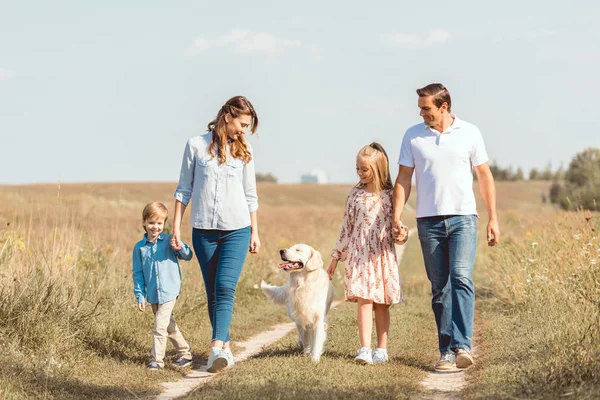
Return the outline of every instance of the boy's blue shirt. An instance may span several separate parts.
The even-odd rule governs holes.
[[[189,261],[194,256],[189,246],[181,241],[182,249],[178,251],[173,250],[170,245],[171,235],[160,233],[155,244],[147,240],[147,234],[134,246],[132,255],[133,279],[134,285],[133,290],[138,303],[142,302],[146,297],[149,304],[162,304],[176,299],[180,293],[181,283],[181,276],[178,259]]]

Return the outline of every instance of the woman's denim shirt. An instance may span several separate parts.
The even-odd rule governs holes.
[[[212,131],[207,133],[190,139],[187,143],[184,152],[178,186],[174,195],[175,199],[186,205],[192,200],[192,205],[190,213],[190,220],[192,227],[200,229],[233,230],[244,228],[250,225],[250,213],[258,209],[258,199],[256,187],[254,159],[247,163],[230,155],[228,143],[226,163],[218,164],[218,157],[210,155],[208,150],[212,139]],[[252,155],[252,147],[247,142],[248,149]]]

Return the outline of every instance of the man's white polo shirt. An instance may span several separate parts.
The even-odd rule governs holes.
[[[488,159],[482,136],[478,128],[472,124],[461,120],[453,114],[454,122],[446,131],[440,133],[422,123],[411,127],[406,132],[403,139],[398,164],[414,168],[416,180],[417,198],[417,218],[444,215],[477,215],[476,205],[473,189],[473,180],[472,167],[486,163]]]

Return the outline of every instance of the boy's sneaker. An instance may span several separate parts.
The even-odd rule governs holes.
[[[177,360],[173,361],[172,365],[178,368],[182,368],[193,365],[192,364],[192,360],[184,357],[179,357]]]
[[[355,358],[354,361],[360,364],[371,364],[373,363],[372,352],[371,348],[363,347],[358,350],[358,354]]]
[[[229,363],[228,362],[227,356],[224,350],[216,347],[212,347],[207,364],[207,371],[210,373],[215,373],[227,367]]]
[[[457,348],[455,352],[456,356],[456,364],[457,368],[464,369],[465,369],[471,366],[474,362],[473,357],[470,351],[466,349],[461,348]]]
[[[452,371],[456,369],[456,360],[454,352],[443,352],[439,360],[434,367],[435,371],[442,372]]]
[[[158,371],[163,369],[162,365],[161,367],[157,362],[150,362],[147,367],[149,371]]]
[[[234,357],[230,348],[224,348],[223,350],[228,360],[228,364],[227,368],[229,368],[233,367],[235,363],[234,361]]]
[[[389,360],[388,354],[386,349],[379,348],[375,348],[377,349],[373,352],[372,361],[374,364],[388,362]]]

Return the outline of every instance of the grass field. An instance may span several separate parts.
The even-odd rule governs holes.
[[[0,399],[137,398],[159,393],[160,382],[179,379],[183,372],[169,369],[155,375],[145,370],[151,348],[152,314],[137,312],[132,292],[130,255],[132,246],[142,237],[141,210],[148,201],[162,201],[172,210],[174,183],[110,184],[19,186],[0,186],[0,342],[4,350],[0,355]],[[461,396],[477,398],[548,398],[571,394],[579,398],[591,398],[598,389],[599,342],[600,252],[598,213],[590,219],[597,232],[593,232],[581,213],[562,213],[540,202],[550,183],[538,182],[499,182],[498,205],[504,242],[490,250],[481,239],[476,266],[478,363],[468,374],[470,385]],[[393,309],[389,348],[392,363],[362,369],[350,362],[358,346],[355,304],[345,304],[333,311],[326,353],[318,366],[298,354],[293,334],[248,361],[222,374],[189,397],[194,398],[404,398],[416,395],[420,382],[437,358],[435,328],[418,240],[413,237],[407,244],[401,271],[406,302]],[[279,249],[302,241],[320,250],[326,263],[340,226],[348,186],[263,185],[259,186],[261,254],[248,257],[236,295],[235,311],[231,331],[234,340],[242,340],[286,318],[284,308],[270,304],[255,286],[262,279],[280,285],[286,276],[276,269]],[[197,366],[206,358],[210,335],[205,295],[196,259],[182,263],[183,286],[175,317],[192,346]],[[190,230],[186,214],[182,231],[184,240],[190,244]],[[341,273],[335,280],[338,297],[342,295]],[[414,216],[406,215],[405,222],[414,226]],[[479,229],[485,228],[486,216],[482,215]]]

